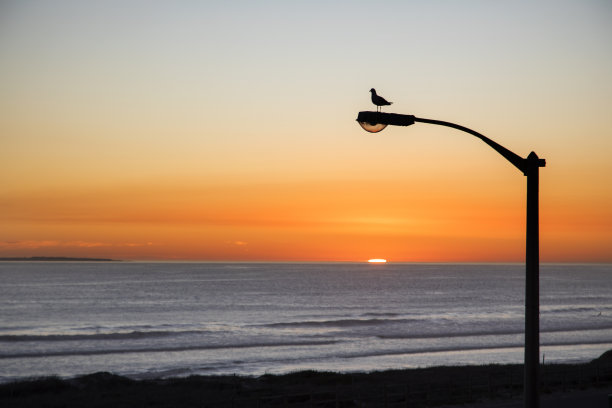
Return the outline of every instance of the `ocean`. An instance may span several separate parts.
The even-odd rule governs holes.
[[[444,365],[523,363],[524,317],[524,265],[515,264],[215,263],[61,262],[0,262],[0,382],[50,375],[66,377],[105,371],[136,378],[153,378],[221,374],[258,375],[311,369],[341,372],[359,372]],[[546,264],[541,266],[540,293],[541,358],[547,362],[589,362],[612,347],[612,264]]]

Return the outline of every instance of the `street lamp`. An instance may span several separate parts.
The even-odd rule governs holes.
[[[524,400],[526,408],[539,408],[538,386],[539,370],[539,196],[539,167],[545,167],[546,163],[544,159],[540,159],[535,152],[531,152],[527,157],[523,158],[481,134],[468,128],[453,123],[436,120],[418,118],[412,115],[367,111],[363,111],[358,114],[357,122],[367,131],[374,133],[382,131],[387,125],[406,126],[419,122],[450,127],[470,134],[480,139],[500,154],[521,171],[527,178],[526,239],[525,332],[524,365]]]

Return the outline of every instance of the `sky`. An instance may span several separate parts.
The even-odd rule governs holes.
[[[542,262],[612,262],[612,4],[609,0],[319,1],[82,1],[2,0],[0,12],[0,257],[69,256],[143,260],[254,261],[361,261],[378,257],[397,262],[524,262],[526,178],[500,155],[471,135],[453,129],[421,123],[408,127],[389,127],[379,134],[365,133],[355,121],[358,111],[371,110],[370,87],[394,104],[383,110],[457,123],[478,131],[525,158],[533,150],[548,164],[540,170],[540,253]]]

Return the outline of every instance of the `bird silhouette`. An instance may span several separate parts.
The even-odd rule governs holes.
[[[377,111],[381,111],[380,110],[382,106],[391,105],[392,103],[393,102],[389,102],[381,96],[377,95],[376,91],[373,87],[370,91],[372,95],[371,96],[372,103],[376,105],[377,107]]]

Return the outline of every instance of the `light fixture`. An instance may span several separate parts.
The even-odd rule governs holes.
[[[408,126],[414,124],[415,120],[415,117],[411,115],[407,115],[381,112],[361,111],[358,115],[357,121],[363,129],[371,133],[377,133],[385,129],[387,125],[404,126]]]

